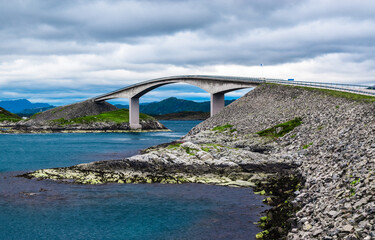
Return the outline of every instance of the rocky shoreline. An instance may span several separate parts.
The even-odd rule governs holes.
[[[260,224],[265,230],[256,237],[266,239],[375,239],[375,105],[373,100],[362,100],[346,94],[342,96],[332,92],[295,87],[266,84],[258,87],[217,114],[197,126],[178,142],[153,147],[145,150],[140,154],[126,159],[88,163],[65,168],[48,169],[40,170],[24,175],[31,178],[52,179],[76,183],[95,184],[110,182],[129,183],[181,183],[190,182],[254,188],[261,193],[271,195],[265,199],[270,205],[275,204],[273,212],[261,219]],[[287,209],[283,218],[279,218],[282,213],[276,209]],[[271,222],[276,219],[280,219],[278,227]]]
[[[108,122],[99,122],[88,124],[77,124],[67,125],[63,126],[55,124],[45,125],[20,125],[20,124],[0,126],[0,134],[3,133],[89,133],[112,132],[123,132],[160,131],[171,131],[159,122],[154,120],[150,120],[146,121],[140,121],[141,129],[131,129],[129,123],[123,123],[119,124]]]

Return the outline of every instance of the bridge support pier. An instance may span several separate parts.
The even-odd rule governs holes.
[[[139,123],[139,98],[137,97],[131,97],[133,98],[129,98],[129,118],[130,128],[133,129],[140,129],[141,127],[141,125]]]
[[[210,115],[211,117],[215,115],[217,113],[223,108],[224,108],[225,104],[224,97],[224,93],[214,93],[216,94],[211,94],[210,111]]]

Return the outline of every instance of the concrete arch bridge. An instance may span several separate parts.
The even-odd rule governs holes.
[[[184,75],[180,76],[174,76],[154,79],[135,84],[124,88],[92,98],[93,101],[98,102],[118,98],[129,98],[129,115],[130,127],[133,129],[137,129],[141,127],[139,123],[139,98],[150,91],[157,88],[168,84],[179,83],[185,83],[196,86],[211,94],[211,107],[210,111],[212,116],[224,108],[224,95],[229,92],[246,88],[252,88],[264,83],[272,83],[293,85],[306,86],[311,86],[319,88],[335,89],[369,95],[375,95],[375,91],[363,90],[362,88],[368,86],[358,85],[341,84],[331,83],[323,83],[303,82],[291,81],[279,79],[253,78],[245,77],[213,76],[199,75]]]

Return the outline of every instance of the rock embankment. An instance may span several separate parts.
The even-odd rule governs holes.
[[[319,90],[315,90],[274,85],[265,85],[259,87],[215,116],[195,127],[189,134],[188,138],[199,141],[199,135],[206,130],[218,125],[227,124],[233,124],[242,136],[259,131],[285,121],[298,117],[302,118],[303,123],[288,134],[275,140],[278,145],[269,152],[267,156],[281,156],[292,161],[299,166],[297,170],[302,174],[306,181],[304,188],[295,193],[296,197],[293,203],[301,208],[293,219],[295,223],[288,236],[289,239],[375,239],[375,106],[374,102],[362,100],[354,100],[343,97],[332,96]]]
[[[293,197],[285,201],[288,206],[292,206],[295,212],[287,212],[287,220],[280,222],[280,227],[275,227],[263,232],[257,237],[278,236],[290,239],[375,239],[375,104],[369,100],[352,100],[350,94],[332,96],[331,92],[293,87],[266,84],[258,87],[224,109],[220,113],[196,126],[179,142],[146,149],[143,153],[123,160],[98,162],[63,168],[39,170],[26,175],[27,177],[48,178],[79,183],[103,183],[108,182],[131,183],[150,183],[154,182],[173,183],[193,182],[237,186],[253,187],[266,182],[268,177],[280,173],[285,175],[294,174],[301,175],[304,181],[287,191]],[[276,192],[266,191],[267,194],[277,195],[281,189]],[[264,221],[270,218],[279,219],[271,214]],[[272,205],[273,197],[266,199]],[[266,134],[258,133],[267,128]],[[284,232],[289,229],[289,233]]]

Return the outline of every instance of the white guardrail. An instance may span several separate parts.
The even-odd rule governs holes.
[[[365,95],[375,96],[375,86],[362,85],[356,84],[329,83],[319,82],[297,81],[292,80],[276,79],[262,78],[242,77],[238,77],[216,76],[206,76],[202,75],[198,77],[203,77],[221,79],[225,80],[226,79],[234,80],[247,81],[262,83],[273,83],[289,85],[302,86],[310,87],[327,89],[336,90],[355,93]],[[188,75],[181,77],[189,77]]]
[[[274,83],[290,85],[303,86],[309,87],[320,88],[336,90],[348,92],[358,93],[358,94],[375,96],[375,86],[370,86],[354,84],[329,83],[317,82],[293,81],[278,79],[266,79],[265,77],[264,82],[267,83]]]

